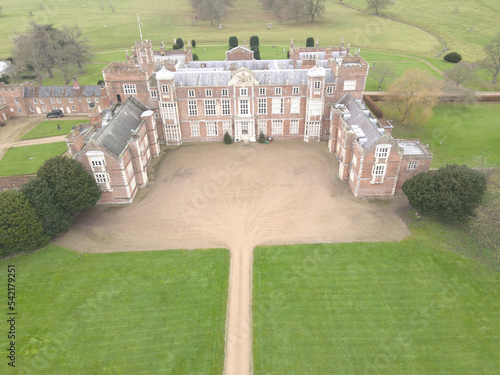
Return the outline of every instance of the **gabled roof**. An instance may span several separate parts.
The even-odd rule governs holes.
[[[240,46],[236,46],[238,47],[235,47],[227,51],[226,52],[226,56],[229,53],[235,52],[236,50],[241,49],[245,51],[250,52],[251,52],[253,56],[254,53],[255,52],[247,48]]]
[[[143,119],[141,117],[142,114],[150,109],[134,97],[130,97],[123,105],[121,105],[111,120],[106,126],[102,128],[93,136],[91,141],[95,142],[115,156],[118,157],[122,154],[126,147],[128,142],[136,132],[142,123]]]

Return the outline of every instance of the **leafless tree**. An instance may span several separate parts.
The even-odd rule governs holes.
[[[454,83],[456,87],[458,87],[472,76],[474,72],[474,67],[472,64],[462,61],[453,66],[453,67],[449,69],[444,72],[446,77],[450,79]]]
[[[364,0],[367,2],[369,11],[370,10],[374,10],[376,15],[378,15],[379,10],[385,9],[389,7],[390,6],[394,5],[394,0]]]
[[[304,12],[305,5],[303,0],[290,0],[288,4],[286,12],[287,14],[287,18],[293,20],[294,20],[298,23],[303,16]]]
[[[388,64],[376,64],[374,63],[375,66],[370,69],[370,76],[378,82],[379,86],[378,85],[378,90],[381,90],[382,82],[388,78],[391,78],[395,76],[394,70],[392,66]]]
[[[83,73],[84,66],[91,61],[92,55],[90,41],[87,37],[83,36],[81,30],[77,25],[72,26],[63,26],[64,38],[67,44],[67,49],[70,50],[73,56],[73,62],[77,65],[79,73]]]
[[[497,78],[500,72],[500,33],[498,33],[494,39],[488,45],[484,46],[484,50],[487,55],[485,59],[479,61],[478,64],[481,68],[488,70],[492,74],[493,78],[492,84],[497,84]]]
[[[212,26],[221,22],[225,15],[228,9],[232,4],[232,0],[190,0],[192,7],[195,11],[200,19],[210,20]]]
[[[307,16],[311,18],[311,22],[314,22],[315,18],[320,18],[322,15],[325,9],[325,4],[327,0],[305,0],[305,13]]]

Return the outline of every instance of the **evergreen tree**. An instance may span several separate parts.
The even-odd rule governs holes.
[[[259,47],[259,37],[254,35],[255,36],[251,36],[250,41],[250,46],[251,48],[255,47]]]
[[[228,132],[225,132],[224,137],[224,143],[227,144],[232,144],[233,142],[232,138]]]
[[[229,45],[230,49],[234,48],[238,46],[238,38],[236,36],[233,36],[229,37]]]
[[[306,40],[306,47],[313,47],[315,46],[314,39],[313,37],[308,37]]]
[[[184,43],[182,39],[183,38],[177,38],[176,41],[176,43],[180,50],[181,49],[184,47]]]

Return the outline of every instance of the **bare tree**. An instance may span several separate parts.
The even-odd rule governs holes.
[[[385,79],[394,77],[395,73],[393,68],[391,65],[387,64],[376,64],[374,63],[375,66],[371,69],[370,70],[370,76],[378,82],[379,86],[378,85],[378,90],[382,90],[381,89],[382,84]]]
[[[462,61],[453,66],[453,67],[449,69],[444,72],[445,76],[450,79],[454,83],[456,87],[459,87],[462,83],[471,78],[474,72],[474,67],[472,64]]]
[[[303,0],[290,0],[288,4],[287,11],[287,18],[290,19],[294,20],[298,23],[301,18],[303,17],[305,5]]]
[[[497,78],[500,72],[500,34],[499,32],[489,45],[484,46],[484,50],[486,54],[486,58],[478,62],[479,66],[487,70],[492,74],[493,78],[492,84],[497,84]]]
[[[422,121],[428,120],[432,115],[432,109],[437,103],[442,93],[442,86],[441,82],[431,76],[428,72],[418,69],[410,69],[391,86],[388,92],[391,103],[401,114],[401,122],[404,124],[409,124],[414,122],[418,119]]]
[[[232,4],[232,0],[190,0],[192,6],[195,11],[200,19],[210,20],[212,27],[216,23],[220,23],[225,15],[228,9]]]
[[[390,6],[394,5],[394,0],[364,0],[367,2],[369,11],[370,10],[374,10],[376,15],[378,15],[379,10],[385,9]]]
[[[314,22],[315,17],[316,18],[320,18],[322,15],[325,9],[325,4],[327,0],[305,0],[305,14],[309,17],[311,18],[311,22]]]
[[[77,25],[72,26],[63,26],[64,39],[66,40],[67,45],[67,49],[70,50],[73,56],[73,61],[78,67],[79,73],[83,73],[85,65],[90,62],[92,58],[92,54],[91,49],[90,40],[82,34],[81,30]]]
[[[280,21],[281,23],[283,18],[284,17],[282,17],[287,7],[287,0],[274,0],[273,2],[273,6],[272,8],[275,15]]]

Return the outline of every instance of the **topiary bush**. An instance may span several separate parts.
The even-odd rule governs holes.
[[[314,42],[314,38],[312,37],[308,37],[306,40],[306,47],[314,47],[315,43]]]
[[[182,39],[183,38],[177,38],[176,41],[177,46],[178,44],[179,49],[182,49],[184,47],[184,43]]]
[[[224,137],[224,143],[227,144],[232,144],[233,142],[231,135],[227,132],[225,132]]]
[[[461,61],[462,60],[462,56],[459,54],[455,52],[449,52],[451,53],[447,53],[444,57],[444,60],[453,63],[457,63]]]
[[[259,37],[254,35],[255,36],[251,36],[250,41],[250,45],[252,48],[255,47],[259,47]]]
[[[193,61],[198,61],[199,59],[199,58],[197,54],[193,54],[192,58],[193,56]]]
[[[179,50],[179,46],[176,44],[175,43],[172,47],[172,49],[177,50]]]
[[[229,45],[230,49],[234,48],[238,46],[238,38],[236,36],[233,36],[229,37]]]
[[[251,49],[254,53],[254,59],[257,60],[261,60],[260,52],[259,47],[252,47]]]
[[[266,139],[266,138],[263,132],[261,132],[259,136],[258,141],[260,143],[265,143]]]
[[[196,41],[193,39],[191,42],[191,44],[193,48],[196,47]]]

